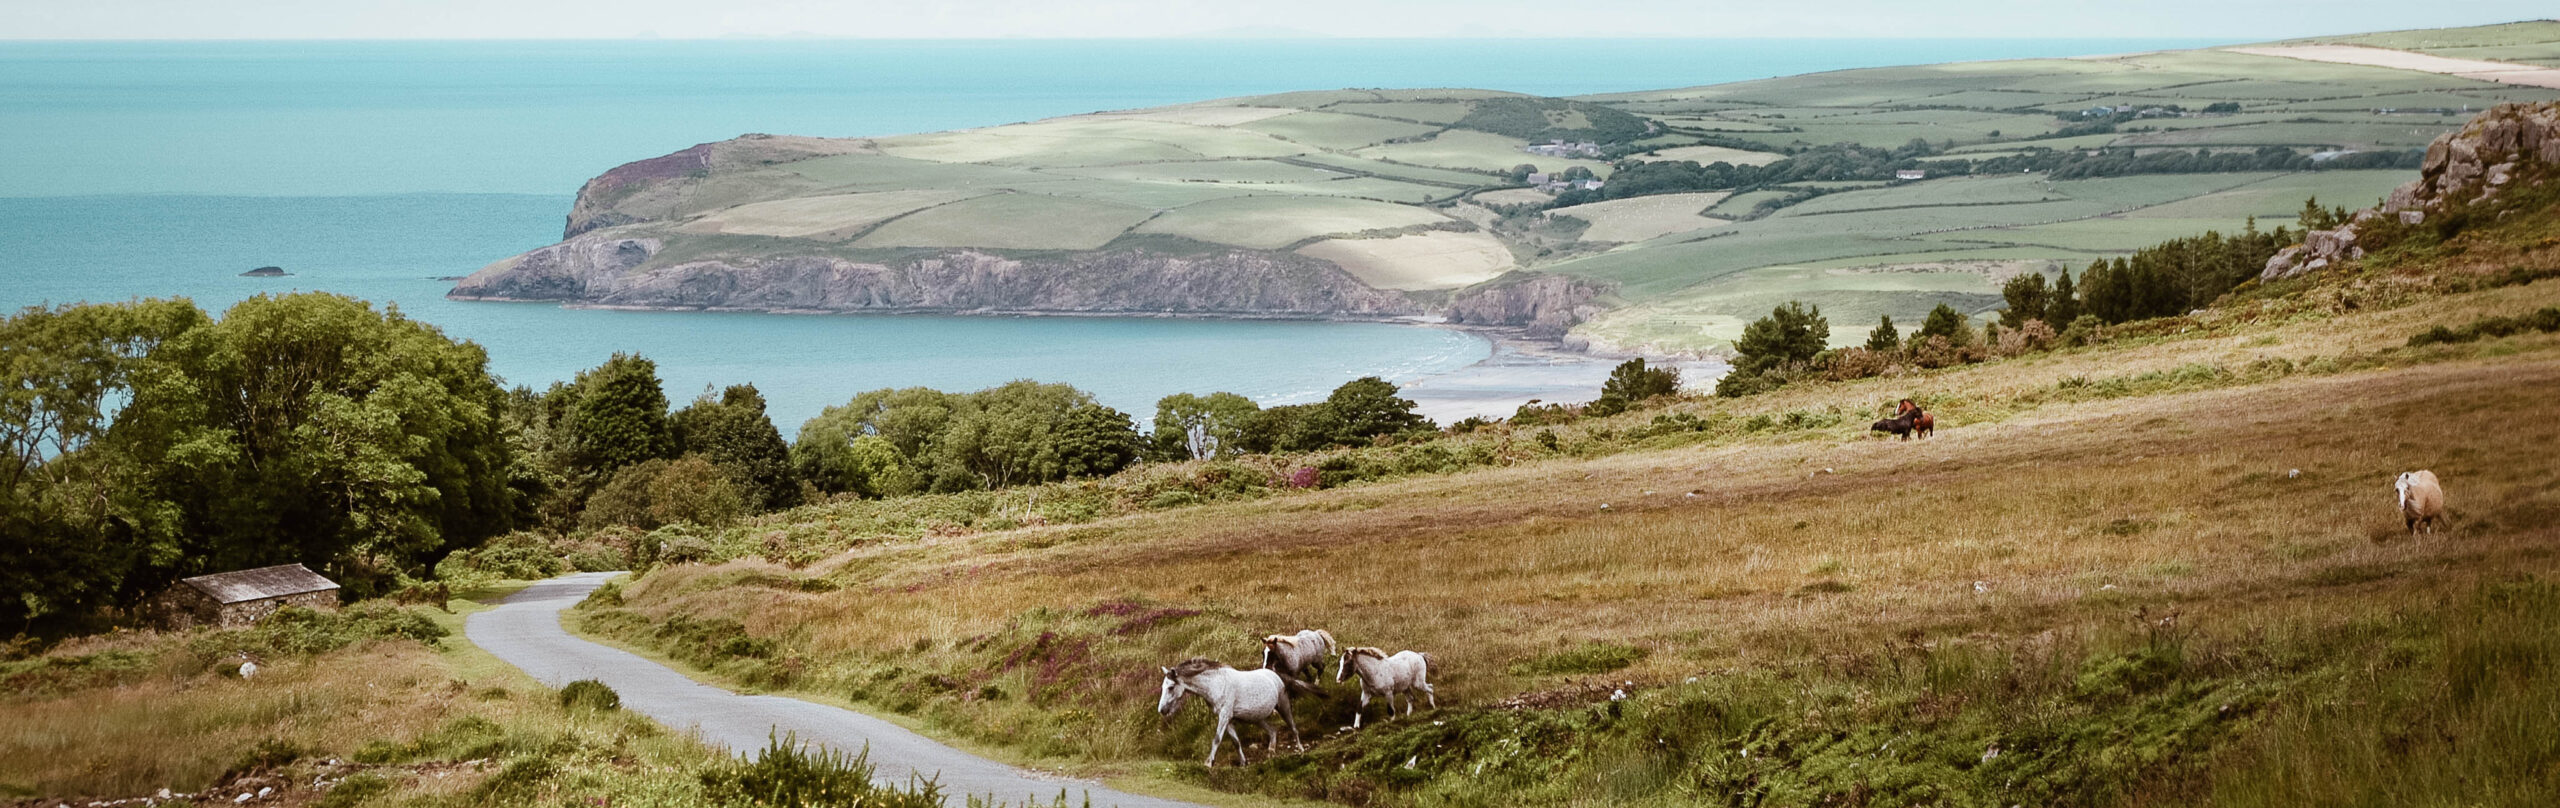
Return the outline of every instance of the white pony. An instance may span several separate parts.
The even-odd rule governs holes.
[[[1321,661],[1333,653],[1337,645],[1330,632],[1320,629],[1307,629],[1292,635],[1269,635],[1261,639],[1264,649],[1262,664],[1264,668],[1277,670],[1312,683],[1321,677]]]
[[[1360,709],[1355,712],[1354,728],[1359,728],[1367,706],[1374,696],[1387,700],[1389,720],[1395,716],[1395,698],[1402,694],[1407,716],[1412,712],[1410,691],[1419,690],[1425,694],[1432,708],[1436,709],[1436,695],[1427,680],[1427,660],[1423,654],[1408,649],[1390,656],[1375,647],[1352,647],[1342,649],[1335,679],[1338,683],[1348,676],[1357,675],[1361,681]]]
[[[1195,658],[1162,670],[1164,675],[1160,691],[1159,714],[1167,718],[1174,714],[1187,696],[1197,695],[1211,707],[1217,719],[1206,764],[1213,767],[1221,739],[1234,738],[1240,766],[1245,764],[1244,745],[1231,726],[1232,719],[1256,720],[1267,731],[1269,748],[1277,751],[1277,730],[1270,720],[1276,715],[1285,720],[1300,751],[1304,748],[1291,710],[1288,693],[1290,685],[1306,688],[1269,669],[1242,671],[1211,659]]]
[[[2404,517],[2404,526],[2414,537],[2423,528],[2431,534],[2443,520],[2445,511],[2445,496],[2438,478],[2429,470],[2402,473],[2394,482],[2401,511]]]

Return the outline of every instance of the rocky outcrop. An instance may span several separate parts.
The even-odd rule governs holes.
[[[1560,275],[1545,274],[1530,276],[1513,275],[1456,292],[1449,301],[1446,319],[1453,324],[1522,328],[1528,336],[1543,338],[1562,337],[1573,327],[1604,310],[1595,302],[1607,289],[1586,280]]]
[[[2357,212],[2343,227],[2307,233],[2303,244],[2287,248],[2268,260],[2260,276],[2263,281],[2288,278],[2362,258],[2366,250],[2358,238],[2384,224],[2415,225],[2455,207],[2471,207],[2493,202],[2503,191],[2520,181],[2539,185],[2560,170],[2560,101],[2534,104],[2505,104],[2489,109],[2457,131],[2437,138],[2429,147],[2422,162],[2420,178],[2395,189],[2380,207]]]
[[[462,300],[545,300],[628,307],[829,312],[1002,312],[1307,317],[1389,317],[1421,313],[1421,307],[1398,293],[1370,288],[1331,263],[1287,253],[1226,249],[1186,252],[1140,249],[1020,257],[975,250],[957,250],[870,262],[817,254],[719,258],[653,263],[664,246],[660,238],[596,231],[486,267],[457,284],[447,297]]]

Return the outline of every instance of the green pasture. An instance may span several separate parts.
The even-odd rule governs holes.
[[[856,230],[893,217],[987,193],[983,191],[954,189],[918,189],[867,193],[812,196],[753,203],[724,209],[688,222],[678,229],[685,232],[726,233],[803,238],[840,239],[852,236]]]
[[[1373,102],[1349,102],[1334,104],[1326,108],[1327,111],[1357,115],[1442,125],[1452,124],[1469,114],[1470,106],[1466,103],[1417,101],[1377,101]]]
[[[1486,172],[1471,172],[1383,162],[1344,154],[1315,153],[1288,158],[1289,162],[1342,170],[1350,173],[1378,175],[1385,178],[1464,188],[1494,185],[1502,182]]]

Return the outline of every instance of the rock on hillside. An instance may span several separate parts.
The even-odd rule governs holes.
[[[2421,177],[2394,190],[2382,206],[2358,212],[2349,223],[2336,229],[2307,232],[2304,243],[2281,251],[2269,260],[2261,274],[2262,281],[2287,278],[2363,257],[2365,248],[2358,243],[2359,230],[2386,216],[2405,224],[2418,224],[2453,207],[2468,207],[2493,201],[2505,189],[2518,182],[2537,186],[2560,172],[2560,101],[2534,104],[2504,104],[2491,108],[2456,132],[2439,137],[2430,145],[2421,167]]]
[[[953,250],[879,262],[818,255],[709,258],[652,263],[666,246],[660,239],[607,231],[588,232],[562,243],[490,265],[458,283],[447,297],[462,300],[559,300],[606,306],[840,312],[1034,312],[1316,317],[1340,315],[1386,317],[1420,313],[1420,308],[1399,293],[1370,288],[1331,263],[1286,253],[1231,249],[1177,252],[1141,248],[1098,253],[1012,257],[979,250]]]

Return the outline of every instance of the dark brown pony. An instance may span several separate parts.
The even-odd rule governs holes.
[[[1911,399],[1906,398],[1899,401],[1896,413],[1896,420],[1908,419],[1906,428],[1901,430],[1890,430],[1908,439],[1912,432],[1923,438],[1931,437],[1934,427],[1934,416],[1924,411]],[[1879,430],[1883,422],[1879,422]]]

